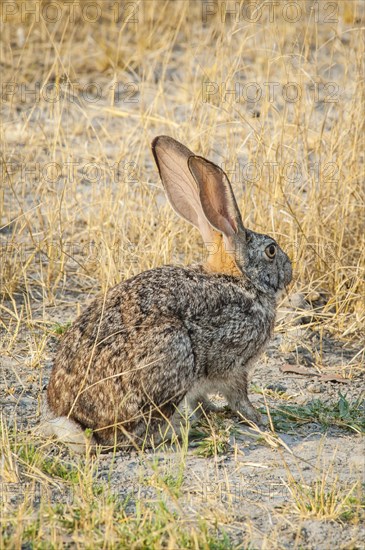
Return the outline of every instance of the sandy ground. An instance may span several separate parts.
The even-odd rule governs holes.
[[[143,455],[122,452],[100,455],[95,481],[108,483],[112,493],[122,500],[128,499],[128,512],[135,513],[136,502],[154,500],[162,495],[152,482],[157,462],[159,471],[167,475],[176,475],[184,462],[184,479],[178,501],[187,520],[211,514],[218,516],[235,544],[242,544],[246,536],[256,548],[271,542],[281,548],[329,549],[333,547],[359,549],[364,547],[365,528],[364,524],[301,517],[293,511],[293,499],[290,488],[294,480],[305,486],[325,477],[324,493],[331,490],[334,482],[345,491],[364,479],[365,470],[363,437],[336,427],[325,428],[313,422],[287,431],[277,431],[278,439],[271,445],[259,438],[256,432],[232,416],[237,432],[232,433],[227,451],[214,457],[197,456],[193,440],[182,463],[182,453],[171,450],[148,451]],[[359,349],[347,349],[330,337],[321,338],[297,322],[290,331],[278,331],[255,371],[251,388],[266,388],[283,393],[267,400],[270,410],[283,403],[282,395],[288,397],[286,404],[303,404],[318,398],[324,403],[337,401],[341,393],[351,400],[360,397],[364,384],[364,375],[358,376],[349,384],[320,381],[315,357],[321,347],[321,374],[341,374]],[[18,430],[31,432],[37,424],[40,398],[47,383],[58,338],[54,337],[49,342],[47,348],[48,361],[42,366],[42,376],[25,366],[20,338],[18,359],[2,358],[2,378],[1,409],[8,426],[16,425]],[[55,502],[72,502],[75,496],[66,485],[54,491],[53,498]],[[279,370],[282,365],[301,366],[307,374],[283,373]],[[57,322],[64,322],[72,316],[72,312],[65,308],[57,311]],[[250,393],[255,406],[266,407],[262,394]],[[175,499],[163,492],[163,498],[168,506],[177,506]],[[296,312],[296,318],[308,320],[308,311]],[[63,449],[61,454],[66,462],[70,460],[67,449]],[[31,337],[30,333],[24,336],[23,345]],[[81,459],[71,455],[71,462]],[[44,489],[39,486],[39,497]]]

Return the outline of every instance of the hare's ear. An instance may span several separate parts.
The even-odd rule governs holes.
[[[244,231],[241,215],[237,205],[231,185],[226,174],[220,167],[200,156],[191,156],[188,160],[188,166],[191,173],[198,184],[200,200],[204,214],[211,225],[228,239],[233,237],[239,232]]]
[[[214,231],[203,212],[200,200],[198,186],[188,166],[188,159],[194,155],[189,149],[177,141],[167,136],[157,136],[152,143],[152,150],[166,194],[171,205],[176,212],[183,218],[199,229],[206,244],[214,241]]]

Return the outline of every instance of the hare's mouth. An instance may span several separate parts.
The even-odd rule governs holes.
[[[276,299],[278,302],[285,298],[289,298],[289,292],[288,290],[289,284],[284,284],[279,286],[275,294]]]
[[[275,295],[277,301],[281,300],[286,292],[286,291],[285,287],[281,287],[276,290]]]

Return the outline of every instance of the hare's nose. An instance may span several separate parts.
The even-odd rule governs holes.
[[[286,265],[285,264],[284,275],[284,285],[287,286],[291,282],[292,278],[292,267],[290,262],[289,259]]]

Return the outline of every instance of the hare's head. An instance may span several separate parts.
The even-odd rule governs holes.
[[[245,228],[228,178],[222,169],[205,158],[196,155],[183,145],[168,136],[159,136],[153,140],[152,149],[167,196],[174,210],[182,217],[199,229],[208,251],[208,258],[206,267],[212,271],[237,276],[247,276],[256,287],[269,293],[277,293],[290,283],[292,276],[291,262],[288,257],[271,237],[257,233]]]

